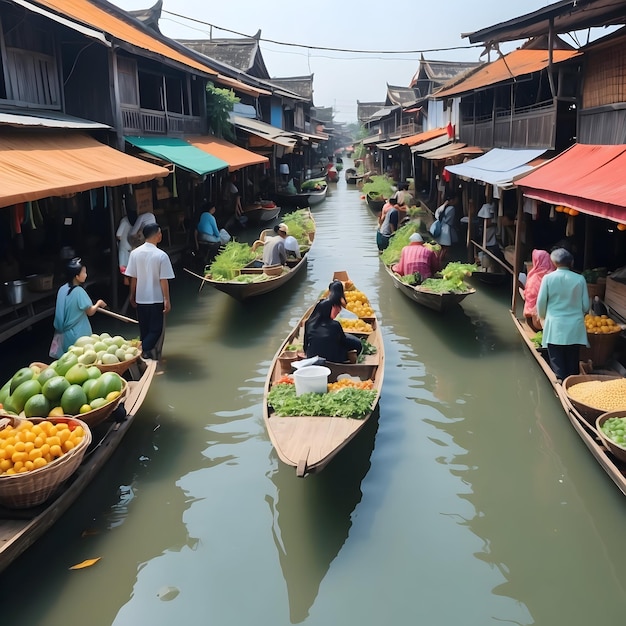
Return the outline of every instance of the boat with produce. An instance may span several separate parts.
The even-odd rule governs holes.
[[[278,189],[275,195],[276,201],[279,205],[300,208],[305,208],[316,205],[322,202],[326,197],[328,189],[328,185],[325,178],[308,179],[301,184],[299,193],[288,186],[284,187]]]
[[[304,325],[316,305],[310,307],[283,342],[274,357],[265,382],[263,409],[264,420],[269,437],[281,461],[296,469],[296,475],[300,477],[320,472],[363,428],[377,407],[383,382],[385,357],[381,329],[365,295],[356,288],[345,272],[336,272],[334,278],[344,282],[347,309],[360,317],[341,321],[345,331],[361,337],[363,351],[356,363],[324,363],[329,371],[327,379],[321,380],[325,393],[303,393],[297,396],[296,387],[299,370],[290,376],[291,364],[288,353],[302,349],[304,337]]]
[[[626,494],[626,392],[626,380],[621,372],[622,368],[612,368],[608,359],[607,368],[594,373],[589,363],[581,362],[581,370],[588,373],[566,378],[562,383],[556,377],[549,364],[547,351],[541,347],[541,335],[530,328],[524,319],[519,319],[512,313],[514,323],[528,348],[554,389],[572,426],[594,457],[625,496]],[[609,316],[595,316],[588,315],[585,320],[592,351],[595,344],[600,345],[605,342],[607,337],[615,337],[623,330],[619,324],[609,322]],[[610,328],[610,331],[595,331],[604,327]]]
[[[302,209],[285,215],[282,219],[289,229],[289,234],[295,237],[300,246],[301,259],[288,259],[285,266],[258,267],[258,262],[262,257],[263,246],[257,243],[253,246],[235,241],[230,241],[205,270],[204,277],[186,268],[187,272],[201,280],[201,288],[207,284],[240,301],[246,300],[278,289],[298,275],[307,266],[307,255],[314,240],[315,223],[309,209]],[[258,241],[263,241],[265,232],[262,232]]]
[[[400,276],[392,270],[392,266],[399,261],[402,249],[409,244],[409,236],[418,230],[418,224],[410,223],[399,229],[391,240],[389,245],[381,255],[381,260],[395,287],[410,299],[427,308],[440,312],[459,304],[467,297],[475,293],[474,289],[464,280],[478,270],[477,265],[454,262],[450,263],[435,276],[422,281],[419,275]],[[428,246],[436,252],[441,249],[439,244],[426,242],[422,245]]]
[[[261,200],[261,201],[248,206],[243,209],[242,215],[247,218],[248,223],[252,224],[256,224],[269,222],[277,218],[282,208],[272,201]]]
[[[133,361],[124,374],[124,390],[123,403],[110,412],[107,418],[92,427],[83,419],[86,413],[71,417],[52,416],[45,418],[0,418],[0,433],[9,434],[8,427],[22,423],[34,432],[36,426],[46,432],[46,423],[60,430],[66,426],[73,434],[66,433],[66,438],[59,432],[52,436],[60,440],[63,449],[56,458],[53,445],[49,445],[46,454],[53,454],[48,466],[40,459],[44,466],[37,469],[37,460],[31,476],[28,471],[12,475],[4,470],[0,477],[0,567],[1,572],[47,531],[77,499],[112,455],[129,429],[146,397],[156,370],[157,361],[138,359]],[[73,447],[71,438],[78,430],[77,423],[85,432],[85,439]],[[33,377],[53,368],[32,364]],[[29,454],[35,457],[41,453],[47,442],[38,451],[36,438],[35,447]],[[0,443],[5,461],[7,447],[1,445],[9,440],[0,435]],[[70,471],[69,476],[63,478],[63,471]],[[19,372],[26,374],[23,367]],[[110,372],[114,377],[119,374]]]

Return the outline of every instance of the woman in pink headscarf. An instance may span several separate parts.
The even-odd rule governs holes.
[[[541,282],[544,276],[553,271],[555,268],[550,258],[550,254],[544,250],[535,249],[532,253],[532,267],[528,273],[524,290],[524,295],[525,303],[523,312],[530,327],[537,331],[542,330],[542,326],[539,318],[537,314],[536,304]]]

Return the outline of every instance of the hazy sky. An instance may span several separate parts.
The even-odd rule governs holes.
[[[334,107],[336,121],[356,122],[356,102],[381,102],[385,100],[387,85],[408,86],[418,67],[419,53],[390,55],[379,52],[423,50],[426,60],[478,61],[482,48],[469,48],[469,40],[461,38],[461,33],[474,31],[535,10],[553,3],[545,0],[430,0],[397,0],[393,2],[353,2],[320,0],[313,2],[238,0],[211,2],[204,0],[164,0],[160,29],[166,36],[174,38],[209,38],[210,27],[170,15],[168,11],[250,36],[261,30],[263,38],[286,43],[373,51],[369,54],[353,54],[306,49],[262,42],[261,49],[270,77],[281,77],[314,75],[314,105]],[[153,5],[156,0],[113,0],[115,4],[127,10],[141,9]],[[237,37],[237,35],[213,27],[213,37]],[[435,50],[459,46],[466,49],[442,51]],[[504,53],[518,45],[502,45]]]

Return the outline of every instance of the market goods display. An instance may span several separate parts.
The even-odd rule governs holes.
[[[337,318],[342,327],[346,332],[355,333],[369,333],[373,332],[373,328],[371,324],[361,319],[353,319]]]
[[[77,363],[88,365],[95,365],[104,371],[108,371],[106,366],[116,366],[124,362],[128,366],[139,358],[141,354],[140,343],[138,339],[128,340],[119,335],[113,336],[105,332],[99,335],[95,333],[89,336],[83,336],[77,339],[73,345],[67,351],[77,356]],[[126,368],[115,368],[114,370],[121,374]]]
[[[465,278],[471,276],[474,272],[478,271],[478,267],[474,264],[470,264],[457,262],[451,262],[440,273],[442,278],[429,278],[423,281],[420,286],[422,289],[436,293],[462,293],[471,290],[471,287],[465,282]]]
[[[13,417],[0,417],[0,424],[6,425],[0,432],[0,482],[0,504],[10,508],[28,508],[45,502],[65,480],[71,476],[80,465],[92,438],[89,428],[82,420],[64,417],[47,419],[37,418],[30,420]]]
[[[567,387],[567,393],[572,400],[593,408],[602,412],[606,412],[620,410],[626,410],[626,378],[616,378],[607,380],[590,380],[577,383]]]
[[[596,316],[598,315],[586,314],[584,320],[585,326],[588,334],[612,334],[621,332],[621,326],[612,319],[606,315]]]
[[[373,388],[373,383],[365,388],[359,388],[353,384],[349,386],[342,383],[342,387],[327,393],[304,393],[297,397],[294,382],[279,382],[273,385],[268,395],[267,401],[277,416],[326,416],[362,419],[372,411],[377,392]]]
[[[364,293],[356,289],[347,290],[344,291],[346,302],[345,308],[361,318],[374,317],[374,311],[371,306],[367,297]]]
[[[412,234],[420,231],[420,225],[417,223],[410,223],[398,229],[394,235],[390,239],[388,247],[381,253],[381,259],[386,266],[390,266],[396,263],[400,260],[401,252],[404,247],[410,243],[409,239]],[[441,251],[441,246],[433,240],[432,242],[428,242],[430,235],[426,233],[420,233],[426,242],[424,245],[436,252]]]
[[[610,417],[603,422],[601,426],[602,432],[610,439],[626,451],[626,414],[619,416]]]
[[[0,390],[0,402],[6,411],[13,414],[22,414],[26,417],[44,417],[68,415],[83,415],[86,420],[92,411],[108,408],[110,413],[119,402],[126,386],[126,381],[114,372],[101,372],[97,366],[77,362],[79,357],[75,353],[68,351],[59,360],[44,368],[34,364],[29,367],[21,368]]]
[[[12,475],[32,471],[43,467],[77,447],[82,441],[86,434],[86,428],[75,420],[57,421],[44,420],[37,422],[26,420],[16,420],[16,425],[8,425],[0,431],[0,475]]]

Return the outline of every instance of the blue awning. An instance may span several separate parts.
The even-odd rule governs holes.
[[[168,137],[148,137],[126,136],[125,140],[132,145],[148,153],[173,163],[182,168],[200,175],[208,174],[227,169],[230,165],[223,160],[193,146],[189,143],[181,139]]]

